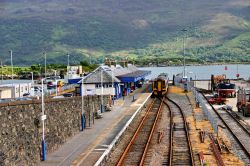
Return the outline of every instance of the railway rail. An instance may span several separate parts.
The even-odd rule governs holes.
[[[117,165],[143,165],[144,162],[147,155],[148,149],[158,120],[160,115],[161,109],[162,111],[163,100],[155,99],[154,99],[141,122],[140,123],[132,138],[121,156],[119,160]]]
[[[190,165],[194,166],[194,158],[193,156],[191,143],[188,130],[188,125],[182,109],[181,108],[176,102],[167,97],[168,102],[170,103],[164,102],[167,106],[170,112],[170,132],[169,145],[169,149],[168,164],[164,163],[162,164],[165,165]]]
[[[232,135],[236,141],[239,145],[241,149],[236,149],[238,150],[242,150],[245,154],[249,161],[250,157],[250,146],[249,142],[250,136],[249,130],[245,127],[244,127],[240,121],[236,119],[234,115],[228,111],[227,110],[223,111],[216,111],[212,104],[209,104],[213,110],[219,118],[229,131]],[[206,96],[202,93],[203,97],[207,100]]]

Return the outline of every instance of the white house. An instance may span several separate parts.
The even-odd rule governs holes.
[[[116,85],[119,84],[120,80],[110,74],[107,70],[107,67],[105,70],[103,66],[102,66],[98,68],[97,69],[87,76],[83,78],[83,83],[84,81],[83,88],[83,94],[86,95],[102,95],[100,94],[107,95],[115,95],[117,90],[118,92],[119,90]],[[82,80],[77,83],[82,83]],[[102,87],[103,84],[103,89]]]
[[[127,64],[123,66],[119,65],[114,65],[110,64],[108,65],[100,66],[90,74],[83,78],[83,91],[84,95],[112,95],[116,97],[114,98],[117,98],[128,95],[130,93],[138,87],[140,87],[141,82],[144,80],[146,75],[150,74],[150,71],[147,71],[139,70],[134,66],[130,64]],[[78,82],[81,87],[82,83],[82,80]]]
[[[13,84],[6,84],[0,85],[0,97],[1,99],[6,98],[16,98],[23,97],[23,94],[26,93],[30,93],[31,91],[31,83],[20,83],[18,84],[14,83],[16,84],[11,85]]]

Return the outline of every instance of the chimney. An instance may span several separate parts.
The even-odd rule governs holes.
[[[120,65],[123,67],[127,67],[128,65],[128,63],[126,59],[122,59],[120,62]]]
[[[111,66],[111,62],[110,59],[106,58],[105,57],[105,61],[104,64],[110,67]]]
[[[111,59],[111,65],[116,66],[116,62],[115,59]]]

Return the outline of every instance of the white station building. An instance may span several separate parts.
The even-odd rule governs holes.
[[[16,84],[17,83],[13,84],[6,84],[0,85],[0,99],[13,98],[18,98],[23,97],[23,94],[28,93],[32,92],[31,91],[31,83],[20,83]]]
[[[126,62],[122,63],[124,65],[118,65],[106,62],[105,65],[99,67],[91,73],[85,77],[83,79],[83,94],[86,95],[111,95],[115,97],[115,98],[119,98],[127,95],[137,88],[141,86],[145,79],[145,76],[149,75],[151,73],[150,71],[138,70],[134,65],[125,63]],[[82,85],[82,80],[78,82],[80,84],[80,88],[81,90]],[[82,94],[80,89],[80,94],[82,95]]]

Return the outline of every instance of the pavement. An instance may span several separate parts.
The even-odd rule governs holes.
[[[95,120],[94,124],[91,123],[91,126],[86,128],[83,132],[80,132],[71,138],[64,144],[54,152],[47,154],[47,159],[38,163],[38,165],[43,166],[61,166],[78,165],[93,165],[107,148],[112,141],[135,111],[139,108],[150,94],[148,93],[140,93],[140,89],[138,89],[123,99],[123,98],[116,100],[114,106],[112,106],[112,111],[103,113],[103,118]],[[133,95],[136,100],[132,101],[133,99]]]

